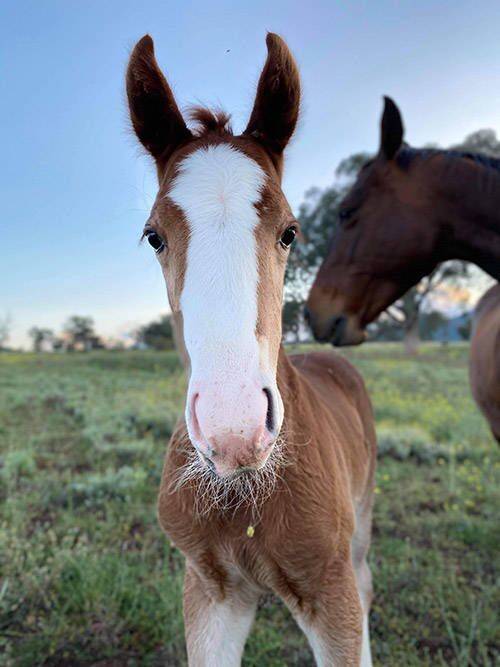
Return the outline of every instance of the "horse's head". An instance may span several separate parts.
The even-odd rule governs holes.
[[[253,110],[246,130],[239,136],[232,136],[227,117],[200,108],[193,113],[200,127],[192,131],[187,127],[168,84],[156,62],[151,38],[147,35],[134,47],[127,73],[127,92],[132,123],[139,140],[156,161],[160,188],[143,233],[155,251],[165,278],[171,310],[182,315],[184,334],[191,370],[186,407],[186,420],[190,439],[203,463],[224,478],[242,470],[263,468],[271,452],[283,422],[283,405],[275,378],[281,337],[281,308],[285,266],[289,249],[298,228],[281,189],[282,156],[294,130],[299,110],[300,85],[297,68],[285,43],[277,35],[267,35],[268,56],[260,78]]]
[[[403,146],[403,125],[400,112],[392,100],[385,98],[385,106],[382,118],[380,149],[377,156],[362,168],[355,183],[341,204],[338,227],[334,234],[329,252],[319,270],[308,299],[306,313],[316,338],[322,341],[329,340],[335,345],[349,345],[361,343],[365,338],[364,328],[408,289],[434,268],[437,262],[435,255],[438,239],[436,216],[425,170],[419,162],[411,163],[403,159],[411,152]]]

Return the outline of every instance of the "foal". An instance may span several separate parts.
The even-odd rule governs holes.
[[[199,109],[193,114],[199,128],[192,132],[184,122],[171,91],[156,62],[151,37],[145,36],[133,50],[127,73],[127,89],[131,118],[137,137],[156,161],[160,189],[143,234],[155,250],[165,278],[171,308],[183,321],[183,342],[189,358],[190,375],[184,418],[178,425],[167,450],[159,498],[159,522],[186,558],[184,614],[189,665],[227,667],[239,664],[260,596],[271,590],[283,599],[308,637],[318,665],[371,665],[367,622],[371,596],[371,576],[365,559],[369,547],[376,447],[372,411],[361,377],[344,359],[322,352],[288,358],[281,347],[281,307],[285,264],[298,227],[281,189],[283,152],[295,128],[299,107],[300,88],[297,67],[283,40],[270,33],[267,38],[268,53],[248,126],[241,136],[232,136],[226,116]]]

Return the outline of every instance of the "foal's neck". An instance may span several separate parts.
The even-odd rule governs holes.
[[[441,202],[436,208],[440,230],[440,247],[438,251],[444,255],[442,259],[462,259],[476,264],[496,279],[500,281],[500,171],[483,166],[465,158],[456,158],[442,170],[433,173],[433,188],[436,194],[435,202]]]

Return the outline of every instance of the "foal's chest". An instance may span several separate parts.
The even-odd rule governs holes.
[[[277,491],[260,506],[258,512],[252,507],[241,508],[236,511],[220,512],[214,510],[207,516],[198,513],[199,501],[191,489],[184,487],[172,492],[172,480],[180,463],[175,456],[167,456],[159,497],[159,518],[163,529],[214,594],[224,596],[224,590],[242,580],[261,592],[272,591],[284,599],[299,604],[304,600],[313,598],[323,584],[325,571],[338,545],[339,527],[333,509],[335,503],[326,503],[315,511],[313,521],[299,489],[293,494]]]

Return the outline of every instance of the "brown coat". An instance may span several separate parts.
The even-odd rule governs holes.
[[[334,639],[341,644],[359,645],[361,613],[357,591],[353,579],[351,547],[357,518],[361,532],[365,531],[358,560],[363,562],[369,543],[369,525],[372,501],[376,455],[376,442],[371,405],[361,376],[344,358],[331,352],[316,352],[287,358],[282,349],[278,367],[278,381],[286,408],[284,429],[286,437],[282,475],[272,495],[264,504],[252,538],[247,537],[247,529],[254,521],[250,507],[242,507],[234,514],[222,515],[216,511],[201,519],[194,513],[196,487],[192,485],[173,492],[177,471],[185,462],[185,422],[181,420],[171,440],[166,456],[158,504],[161,527],[187,558],[190,576],[199,579],[212,602],[222,602],[242,580],[258,592],[272,591],[283,599],[295,615],[309,622],[318,617],[318,609],[324,606],[334,627],[345,635]],[[355,658],[339,664],[358,664]]]
[[[500,284],[496,284],[485,293],[477,306],[473,334],[471,339],[469,373],[472,393],[478,405],[488,421],[492,432],[496,439],[500,444]]]

